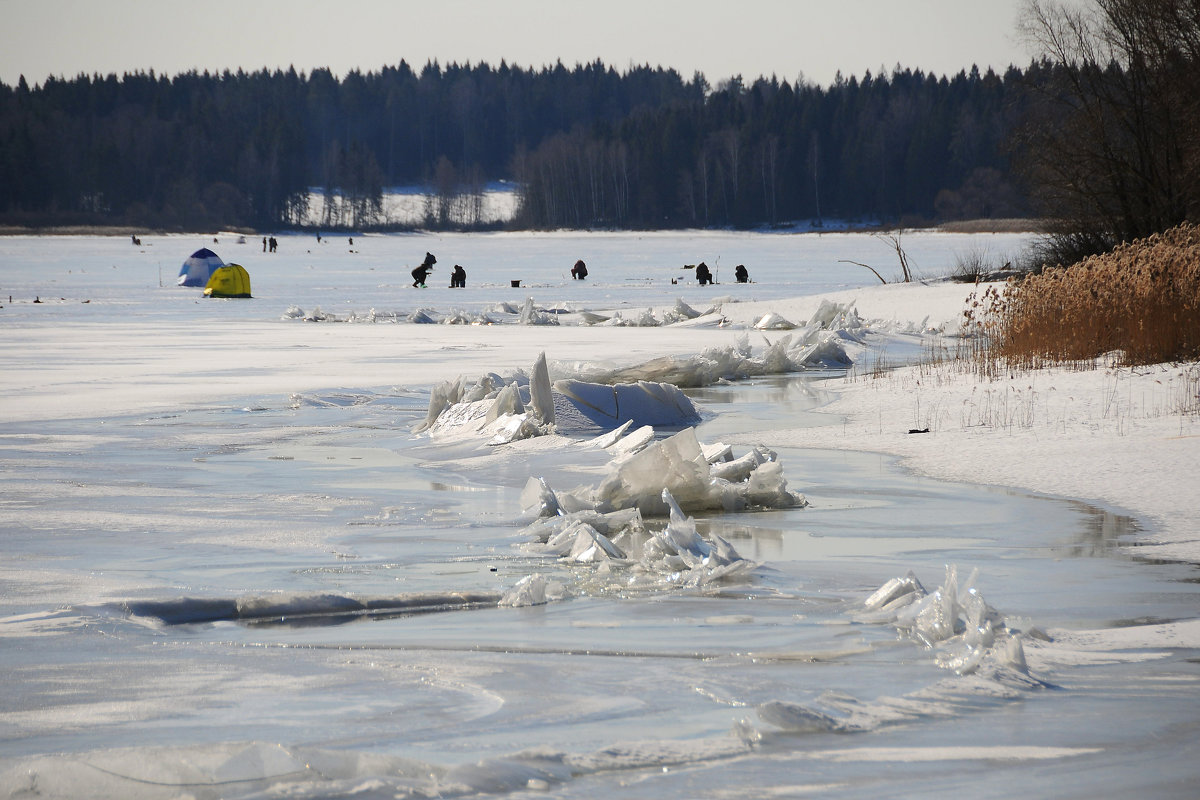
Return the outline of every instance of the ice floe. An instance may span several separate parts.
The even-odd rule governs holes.
[[[702,449],[693,429],[689,428],[656,443],[641,429],[628,434],[638,445],[626,447],[620,438],[607,446],[616,453],[599,485],[555,492],[543,477],[530,477],[520,497],[524,519],[531,521],[522,531],[526,552],[552,557],[567,565],[596,567],[595,573],[580,577],[578,591],[591,592],[614,588],[660,588],[666,585],[697,587],[748,573],[756,564],[741,557],[730,543],[715,533],[701,536],[694,518],[683,510],[737,510],[805,506],[804,496],[788,491],[776,454],[759,446],[740,459],[732,459],[732,449],[722,444]],[[500,605],[534,605],[546,602],[545,580],[530,575],[505,595]],[[645,518],[668,516],[666,525]],[[718,465],[729,467],[719,475]]]
[[[1005,618],[985,602],[977,585],[979,570],[973,570],[965,581],[960,583],[956,566],[948,564],[942,586],[928,593],[913,573],[887,581],[864,602],[865,612],[859,620],[887,622],[909,637],[937,651],[937,664],[963,674],[974,672],[987,659],[1023,668],[1024,662],[1019,635],[1008,628]]]
[[[523,497],[535,498],[530,508],[540,512],[556,509],[555,515],[540,517],[521,531],[529,539],[522,547],[528,553],[552,557],[568,567],[587,567],[592,571],[577,574],[574,586],[567,589],[537,573],[523,578],[499,601],[502,606],[537,605],[572,594],[602,593],[611,590],[656,590],[671,586],[701,587],[750,572],[757,564],[740,556],[730,543],[714,533],[702,538],[693,519],[682,511],[667,489],[662,490],[662,502],[671,509],[667,525],[647,523],[637,508],[606,512],[589,509],[568,512],[548,500],[545,483],[532,479]]]
[[[638,428],[604,448],[613,456],[606,466],[603,478],[597,485],[555,490],[548,486],[544,478],[530,478],[521,497],[526,517],[548,516],[566,511],[586,510],[606,513],[634,508],[645,516],[669,516],[672,501],[688,511],[739,511],[757,508],[783,508],[805,506],[804,495],[789,491],[777,454],[762,446],[756,446],[740,458],[733,459],[731,448],[721,445],[703,448],[690,426],[660,441],[654,441],[652,428]],[[587,447],[609,442],[612,437],[600,437],[580,445]]]
[[[1030,691],[1053,687],[1030,674],[1025,658],[1021,631],[1010,626],[1005,617],[985,602],[977,586],[978,569],[960,584],[956,565],[947,565],[943,584],[929,593],[912,572],[885,582],[863,602],[864,610],[855,616],[858,622],[893,625],[900,633],[932,651],[935,666],[955,672],[955,676],[899,697],[879,697],[867,702],[839,693],[825,692],[814,705],[773,699],[756,708],[759,720],[791,733],[860,732],[923,718],[953,716],[1022,697]]]

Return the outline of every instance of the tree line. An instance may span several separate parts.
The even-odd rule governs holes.
[[[1007,143],[1020,115],[1027,80],[1042,80],[1046,68],[1035,64],[1025,71],[1012,67],[1002,75],[973,68],[948,78],[897,67],[890,75],[839,78],[828,88],[761,78],[749,85],[733,78],[697,100],[635,111],[616,124],[600,123],[555,134],[516,161],[513,174],[526,189],[520,220],[531,227],[633,227],[752,226],[841,218],[899,221],[1019,215],[1029,210],[1022,189],[1010,179],[1011,167]]]
[[[423,225],[440,228],[478,227],[483,186],[493,180],[510,180],[521,192],[515,228],[625,228],[746,227],[841,218],[893,223],[1038,214],[1057,224],[1061,241],[1095,251],[1196,217],[1200,203],[1200,13],[1194,0],[1094,0],[1086,6],[1029,0],[1023,17],[1026,32],[1047,54],[1025,66],[939,76],[908,68],[836,79],[828,87],[773,78],[731,79],[712,87],[700,72],[687,79],[669,68],[638,66],[621,73],[601,62],[540,68],[427,63],[419,72],[406,64],[337,78],[328,70],[116,75],[48,79],[39,86],[0,84],[0,221],[19,224],[115,224],[160,228],[295,227],[313,219],[312,198],[322,198],[316,223],[326,228],[386,229],[383,188],[414,183],[430,189]]]
[[[621,74],[596,62],[569,70],[561,64],[542,69],[428,64],[417,73],[403,62],[374,73],[351,72],[339,80],[329,70],[185,73],[170,78],[150,73],[48,79],[39,86],[0,84],[0,215],[11,221],[96,221],[162,226],[295,225],[305,218],[311,188],[318,187],[341,200],[331,224],[368,227],[378,223],[382,187],[437,182],[468,185],[508,177],[516,155],[539,147],[546,138],[580,125],[618,123],[636,110],[703,98],[699,85],[663,68],[638,67]]]
[[[748,85],[734,78],[713,89],[699,72],[687,80],[673,70],[643,66],[621,73],[597,61],[568,69],[560,63],[541,69],[429,63],[418,73],[405,64],[337,79],[329,70],[185,73],[170,78],[149,73],[48,79],[39,86],[0,84],[0,215],[12,223],[104,222],[148,226],[295,226],[307,218],[312,187],[325,191],[323,224],[331,228],[382,226],[382,188],[413,183],[435,188],[428,222],[442,226],[471,224],[472,199],[489,180],[513,180],[523,193],[517,225],[531,227],[662,227],[767,224],[802,218],[985,215],[1021,211],[1024,197],[1007,179],[1008,159],[1003,149],[1023,72],[1012,68],[1003,76],[971,70],[948,79],[897,68],[891,75],[840,78],[828,88],[761,78]]]

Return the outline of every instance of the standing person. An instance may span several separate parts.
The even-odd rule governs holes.
[[[411,274],[414,279],[413,287],[417,287],[424,288],[428,274],[433,270],[433,266],[436,262],[436,258],[431,253],[427,252],[424,260],[420,266],[412,270]]]
[[[277,249],[278,243],[276,239],[272,236],[269,240],[269,250],[271,253],[275,253]]]
[[[571,270],[572,279],[584,280],[587,276],[588,272],[585,262],[582,260],[577,260]]]
[[[450,288],[465,288],[466,282],[466,274],[465,269],[461,266],[456,264],[453,268],[450,285]]]
[[[268,242],[267,237],[263,237],[262,242],[263,248],[263,252],[267,252]]]

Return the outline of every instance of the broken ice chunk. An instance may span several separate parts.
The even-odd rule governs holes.
[[[561,515],[562,512],[557,498],[543,478],[536,478],[530,477],[522,491],[519,499],[523,510],[521,515],[525,518],[534,519],[542,517]]]
[[[710,470],[712,476],[733,482],[740,482],[748,479],[753,472],[766,460],[756,448],[737,459],[712,464]]]
[[[568,530],[573,535],[573,543],[568,556],[570,560],[580,563],[589,563],[601,561],[608,559],[625,559],[625,554],[608,539],[589,524],[579,521],[572,525]]]
[[[515,381],[503,387],[496,395],[487,413],[486,418],[487,423],[493,422],[498,418],[504,415],[510,415],[514,416],[523,414],[525,410],[521,398],[518,384]]]
[[[561,380],[554,383],[553,390],[567,399],[584,418],[603,427],[614,427],[626,422],[631,422],[636,425],[652,425],[675,426],[694,424],[702,419],[693,402],[672,384],[643,381],[610,385],[573,380]]]
[[[900,597],[912,594],[914,599],[926,596],[926,591],[911,569],[903,578],[891,578],[863,602],[866,607],[873,610],[885,607]]]
[[[774,312],[769,312],[760,319],[753,327],[759,330],[790,330],[796,328],[796,325],[778,314]]]
[[[669,509],[669,522],[663,530],[655,534],[666,548],[667,552],[679,555],[691,566],[697,566],[707,558],[710,552],[710,547],[697,533],[695,519],[684,514],[668,489],[664,488],[661,493],[662,500]]]
[[[523,577],[519,582],[497,602],[500,607],[524,607],[536,605],[543,605],[547,603],[547,578],[537,573]]]
[[[632,420],[628,420],[613,430],[589,440],[588,445],[600,449],[606,449],[611,447],[619,441],[626,433],[633,424]]]
[[[530,380],[530,402],[533,417],[544,426],[554,425],[555,415],[552,393],[545,353],[543,351],[535,362]]]
[[[662,497],[662,489],[668,489],[680,503],[690,507],[708,507],[709,467],[702,454],[693,429],[688,428],[663,441],[655,443],[621,463],[601,482],[595,493],[598,510],[613,510],[636,506],[645,514],[663,516],[669,511]]]

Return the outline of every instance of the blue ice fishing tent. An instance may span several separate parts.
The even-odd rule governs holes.
[[[193,253],[183,264],[179,273],[178,286],[206,287],[213,273],[224,265],[221,259],[213,252],[205,247]]]

